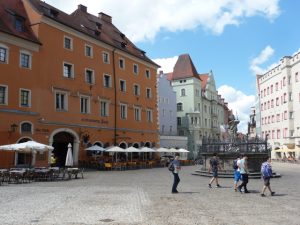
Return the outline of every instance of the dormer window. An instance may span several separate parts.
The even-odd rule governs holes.
[[[24,20],[20,18],[16,17],[15,20],[15,29],[20,32],[23,32],[24,30]]]

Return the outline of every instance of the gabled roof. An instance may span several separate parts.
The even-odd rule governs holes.
[[[179,56],[177,61],[174,67],[172,79],[175,80],[179,79],[195,77],[195,78],[200,79],[198,75],[197,71],[189,55],[188,54],[184,54]]]
[[[0,31],[26,40],[40,44],[40,43],[34,34],[30,26],[30,22],[29,20],[22,1],[12,0],[0,0]],[[22,31],[17,31],[15,23],[16,19],[17,19],[22,22]]]
[[[145,52],[137,47],[121,32],[112,24],[112,19],[110,16],[103,13],[99,13],[98,17],[88,13],[86,7],[82,5],[79,5],[77,10],[70,14],[70,15],[42,1],[38,0],[30,0],[31,4],[39,11],[39,13],[59,23],[69,27],[91,37],[114,47],[135,56],[156,66],[159,67],[158,65],[146,56]]]
[[[209,73],[204,73],[206,74],[199,74],[199,76],[202,82],[201,83],[201,90],[205,90],[206,89],[207,81],[209,77]]]

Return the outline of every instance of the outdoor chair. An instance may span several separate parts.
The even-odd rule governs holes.
[[[105,170],[112,170],[112,163],[104,163],[104,166]]]

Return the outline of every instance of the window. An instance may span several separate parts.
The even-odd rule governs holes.
[[[83,115],[84,114],[90,113],[90,97],[88,96],[80,96],[80,111]]]
[[[153,117],[152,114],[153,116],[152,110],[148,109],[147,110],[146,112],[147,116],[147,122],[153,122]]]
[[[165,125],[162,125],[161,130],[161,134],[164,134]]]
[[[67,93],[65,92],[61,92],[57,91],[55,94],[55,106],[57,111],[67,111]]]
[[[0,63],[8,63],[8,48],[5,46],[0,44]]]
[[[271,103],[271,108],[275,107],[274,106],[274,100],[272,98]]]
[[[162,109],[162,117],[166,116],[165,115],[166,110],[164,109]]]
[[[183,111],[183,104],[181,103],[177,103],[177,111]]]
[[[29,90],[21,89],[20,92],[20,106],[23,107],[30,107],[31,93]]]
[[[286,138],[288,133],[288,128],[284,128],[283,131],[283,138]]]
[[[63,66],[63,76],[67,78],[73,78],[74,76],[74,70],[73,65],[68,63],[64,63]]]
[[[293,100],[292,96],[293,98],[292,93],[293,92],[289,92],[289,101],[292,101]]]
[[[134,95],[140,95],[140,89],[139,85],[135,84],[134,87]]]
[[[106,52],[102,52],[103,62],[107,64],[109,64],[109,54]]]
[[[94,71],[89,69],[86,69],[85,74],[85,79],[86,83],[90,84],[94,84],[95,82],[94,75]]]
[[[289,119],[293,119],[293,112],[289,112]]]
[[[147,88],[146,91],[146,96],[147,98],[151,98],[152,96],[151,92],[151,88]]]
[[[133,64],[133,73],[137,75],[138,73],[138,65],[137,64]]]
[[[283,86],[287,85],[286,84],[286,77],[283,77]]]
[[[279,106],[279,97],[277,97],[276,100],[276,106]]]
[[[201,96],[200,95],[200,91],[197,89],[196,88],[196,92],[195,92],[197,97]]]
[[[21,132],[24,133],[32,133],[32,124],[28,122],[23,122],[21,125]]]
[[[121,119],[127,119],[127,105],[125,104],[120,104],[120,115]]]
[[[7,97],[8,93],[8,87],[6,86],[0,85],[0,105],[7,105],[7,101],[8,95]]]
[[[100,104],[100,114],[102,117],[106,117],[109,116],[109,103],[106,101],[101,101]]]
[[[137,107],[134,107],[134,119],[137,121],[141,121],[141,108]]]
[[[121,69],[125,69],[125,60],[122,58],[120,58],[119,61],[119,66]]]
[[[278,91],[278,82],[276,82],[275,87],[276,91]]]
[[[295,82],[296,82],[300,81],[297,79],[299,79],[298,76],[298,72],[296,72],[295,75]]]
[[[20,67],[25,68],[29,68],[30,70],[31,66],[31,55],[30,53],[25,51],[21,51],[20,54]]]
[[[104,80],[103,81],[104,87],[111,87],[111,79],[110,75],[105,74],[104,76]]]
[[[145,73],[146,78],[150,79],[151,77],[150,72],[151,71],[147,69],[146,68]]]
[[[181,96],[185,96],[186,95],[185,90],[186,89],[181,89]]]
[[[271,95],[273,92],[273,85],[271,85]]]
[[[93,56],[93,51],[92,47],[93,46],[85,45],[85,56],[92,58]]]
[[[267,93],[269,96],[270,91],[269,93],[270,88],[268,86],[267,89]]]
[[[64,47],[65,49],[72,50],[73,48],[72,38],[68,37],[64,37]]]
[[[24,19],[20,18],[15,18],[15,29],[20,32],[24,31]]]
[[[120,80],[120,91],[125,92],[126,92],[126,81],[122,80]]]
[[[182,124],[181,117],[177,117],[177,125],[181,126]]]
[[[287,94],[285,92],[283,98],[284,103],[288,102],[287,101]]]
[[[280,122],[280,114],[278,114],[276,115],[277,119],[277,122]]]
[[[284,111],[284,118],[286,121],[287,117],[287,111]]]

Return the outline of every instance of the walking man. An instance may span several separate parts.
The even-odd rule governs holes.
[[[242,182],[238,187],[238,191],[241,193],[242,193],[242,189],[244,186],[244,193],[249,193],[248,189],[247,191],[248,175],[248,170],[247,161],[248,157],[246,155],[242,155],[240,160],[237,163],[239,169],[238,169],[240,173]]]
[[[172,172],[174,177],[174,180],[172,188],[172,193],[174,194],[178,193],[177,188],[178,185],[180,181],[179,174],[180,168],[181,170],[179,158],[180,154],[179,153],[175,153],[175,159],[170,163],[172,163],[174,167],[174,171]]]
[[[271,190],[270,181],[270,179],[273,175],[271,165],[271,158],[268,156],[262,164],[261,167],[261,172],[264,183],[264,185],[261,194],[262,197],[265,197],[265,191],[268,187],[268,189],[270,192],[271,196],[272,196],[276,193]]]
[[[216,183],[216,187],[221,187],[218,182],[218,170],[221,169],[220,166],[219,161],[217,157],[217,153],[214,153],[212,158],[210,159],[210,163],[208,172],[209,174],[212,170],[212,174],[213,176],[208,185],[210,189],[212,187],[211,185],[213,182],[214,180]]]

